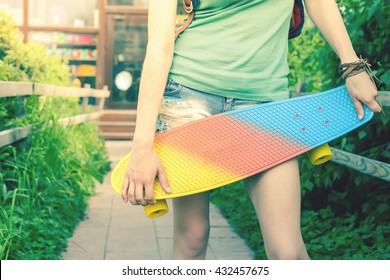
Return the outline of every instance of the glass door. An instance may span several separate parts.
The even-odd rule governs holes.
[[[107,49],[105,78],[106,76],[106,84],[110,86],[111,94],[110,98],[107,102],[106,107],[113,109],[132,109],[136,108],[138,98],[140,79],[143,64],[146,51],[147,37],[147,15],[108,15],[107,20],[107,36],[106,49]]]

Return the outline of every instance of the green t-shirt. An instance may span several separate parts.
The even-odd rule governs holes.
[[[175,81],[190,88],[209,93],[232,98],[263,101],[271,101],[288,98],[288,81],[287,77],[289,70],[287,62],[288,42],[288,33],[294,0],[200,0],[200,4],[195,13],[195,17],[191,25],[176,39],[173,63],[168,76]]]

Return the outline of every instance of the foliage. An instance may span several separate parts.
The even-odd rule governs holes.
[[[330,163],[323,166],[313,167],[307,158],[302,156],[300,162],[303,198],[303,205],[305,209],[318,210],[328,205],[332,205],[332,211],[338,215],[345,212],[356,213],[362,213],[364,207],[374,207],[390,201],[390,195],[381,187],[384,182],[342,166]],[[390,24],[390,20],[386,12],[386,6],[381,1],[371,0],[370,5],[365,1],[356,0],[352,1],[343,0],[339,2],[344,19],[356,52],[367,58],[372,64],[372,68],[383,81],[382,89],[389,89],[390,84],[386,77],[390,67],[390,54],[389,50],[390,30],[386,27]],[[295,40],[290,41],[290,63],[292,70],[291,83],[297,81],[306,84],[306,91],[311,92],[319,91],[338,86],[342,83],[337,67],[339,63],[338,59],[331,48],[324,40],[318,30],[314,29],[307,25],[303,34]],[[369,124],[330,143],[331,146],[359,155],[385,162],[389,162],[390,156],[390,138],[388,130],[389,116],[390,111],[388,106],[383,114],[376,114],[374,118]],[[388,219],[377,213],[382,218],[377,220],[376,224],[388,223]],[[301,67],[300,60],[303,59],[305,67]]]
[[[388,203],[389,199],[388,188],[383,186],[377,187],[384,196],[379,199],[373,195],[364,200],[360,211],[353,212],[339,209],[332,204],[317,210],[304,210],[301,219],[302,234],[310,257],[316,260],[339,260],[362,259],[390,259],[390,226],[388,222],[389,208]],[[244,187],[242,181],[216,190],[212,191],[212,200],[222,212],[239,235],[243,237],[247,244],[256,254],[255,259],[266,259],[265,249],[255,211]]]
[[[15,27],[11,16],[4,11],[0,9],[0,81],[20,81],[33,82],[65,86],[70,85],[70,78],[66,65],[62,64],[59,58],[49,56],[46,50],[43,46],[33,43],[23,43],[23,39],[19,31]],[[0,131],[11,127],[20,126],[36,122],[40,112],[35,109],[39,107],[39,99],[36,95],[27,99],[24,105],[24,110],[26,114],[22,117],[18,117],[18,109],[21,98],[0,98]],[[75,103],[75,98],[64,100],[64,106],[75,107],[71,104],[67,102]]]
[[[67,238],[72,236],[74,228],[79,221],[83,219],[86,206],[86,200],[92,193],[97,180],[102,182],[104,174],[110,169],[105,153],[103,140],[97,138],[98,131],[94,124],[85,124],[65,127],[56,123],[57,118],[50,116],[49,110],[45,114],[49,118],[35,127],[34,133],[19,145],[6,147],[1,150],[0,166],[1,170],[0,183],[2,190],[0,197],[0,217],[3,222],[0,229],[1,259],[58,259],[65,248]],[[52,102],[51,107],[56,106],[56,102]]]
[[[211,191],[211,200],[221,211],[223,215],[228,221],[239,235],[243,238],[251,249],[256,252],[256,258],[261,259],[266,259],[264,244],[261,235],[259,224],[257,220],[257,216],[250,199],[244,186],[243,181],[239,181],[239,182]]]
[[[302,233],[310,256],[314,259],[390,259],[390,202],[389,183],[330,162],[320,166],[312,166],[306,156],[300,156],[302,200]],[[356,0],[339,0],[339,5],[356,52],[369,60],[376,75],[385,83],[381,85],[381,90],[390,90],[390,28],[390,19],[387,12],[390,5],[389,1],[372,0],[368,1]],[[343,82],[338,71],[339,60],[318,30],[306,23],[302,35],[290,41],[289,51],[290,77],[291,91],[318,92],[341,85]],[[237,231],[257,254],[256,258],[262,259],[266,258],[263,244],[255,212],[247,195],[243,195],[243,186],[241,182],[228,187],[219,189],[213,192],[212,198]],[[390,162],[390,134],[388,130],[390,118],[390,110],[388,106],[385,113],[377,114],[368,124],[328,144],[333,147],[369,158],[384,162]],[[232,207],[240,210],[232,211]]]
[[[349,34],[355,50],[358,55],[368,59],[374,72],[383,81],[380,90],[390,90],[390,30],[388,27],[390,24],[390,17],[388,17],[389,0],[384,1],[376,0],[365,1],[361,0],[339,0],[338,3],[344,19]],[[304,88],[300,91],[309,92],[316,92],[335,87],[343,83],[338,70],[340,62],[338,58],[333,50],[320,33],[318,29],[314,28],[307,19],[303,30],[301,36],[289,41],[290,83],[292,90],[295,90],[295,86],[304,84]]]
[[[289,63],[290,71],[289,82],[291,91],[306,92],[317,92],[324,88],[330,88],[329,84],[331,83],[331,77],[324,72],[323,67],[325,62],[331,65],[330,67],[337,68],[337,64],[334,63],[335,57],[334,53],[330,54],[328,53],[331,49],[319,32],[319,31],[308,24],[306,24],[300,36],[289,41]]]
[[[12,17],[3,10],[0,9],[0,81],[29,81],[57,85],[70,85],[70,77],[66,65],[64,65],[58,57],[49,56],[46,49],[41,45],[34,43],[23,43],[23,38],[21,34],[15,26]]]
[[[97,181],[102,182],[104,174],[109,171],[109,164],[102,139],[98,137],[98,129],[94,123],[65,126],[58,123],[58,119],[79,114],[78,98],[29,96],[24,104],[24,117],[18,117],[18,107],[21,100],[17,97],[0,98],[0,131],[12,127],[33,124],[32,133],[25,140],[0,148],[0,259],[59,259],[67,244],[67,240],[72,234],[75,227],[84,217],[88,197],[93,193],[93,189]],[[24,44],[10,17],[0,10],[0,81],[28,81],[59,85],[69,85],[68,71],[58,60],[50,58],[43,47],[32,44]]]
[[[390,0],[370,0],[366,1],[360,0],[340,0],[339,4],[343,9],[343,16],[346,20],[346,25],[355,49],[357,53],[367,58],[371,62],[373,70],[376,70],[376,74],[385,84],[385,89],[390,90],[390,80],[390,18],[388,15],[390,4]]]

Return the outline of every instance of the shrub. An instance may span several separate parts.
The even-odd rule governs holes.
[[[84,218],[87,198],[93,193],[93,189],[97,181],[102,182],[103,176],[109,169],[109,164],[105,152],[103,140],[97,138],[98,132],[96,126],[92,124],[65,127],[49,120],[39,124],[33,134],[20,144],[13,146],[8,146],[1,149],[0,165],[1,169],[0,184],[2,188],[0,195],[0,217],[3,222],[0,229],[1,259],[56,259],[60,258],[62,251],[66,248],[67,238],[71,237],[74,229],[78,222]],[[53,102],[53,106],[57,105]]]
[[[98,129],[95,123],[88,123],[66,127],[56,122],[61,118],[80,114],[77,98],[47,97],[29,96],[25,105],[25,115],[21,118],[17,118],[18,102],[17,97],[0,98],[0,131],[12,127],[33,124],[32,133],[25,140],[0,148],[0,259],[59,259],[67,244],[67,240],[72,234],[75,227],[84,217],[88,197],[92,194],[97,181],[102,182],[104,174],[110,170],[103,140],[98,136]],[[43,47],[33,44],[24,44],[10,17],[0,10],[0,81],[27,81],[58,85],[69,85],[68,72],[58,59],[50,58]]]
[[[390,259],[390,209],[389,205],[390,199],[389,186],[386,182],[333,163],[327,163],[321,166],[312,166],[306,156],[299,157],[301,176],[302,202],[302,233],[310,256],[314,259]],[[378,0],[365,1],[359,0],[341,0],[338,4],[342,7],[344,19],[356,52],[369,60],[376,75],[384,82],[379,89],[387,91],[390,87],[390,28],[389,30],[390,18],[387,14],[387,5]],[[338,86],[343,83],[338,72],[339,61],[331,48],[317,30],[307,23],[301,36],[289,42],[290,46],[289,60],[290,68],[290,83],[292,92],[297,89],[307,92],[318,92]],[[250,247],[256,251],[256,258],[262,259],[266,258],[255,212],[248,197],[242,193],[246,191],[240,182],[229,187],[219,189],[213,192],[212,198],[240,235],[244,237]],[[388,106],[385,113],[377,114],[370,123],[330,143],[331,146],[366,157],[384,162],[390,162],[390,135],[388,128],[390,117],[390,110]]]
[[[59,58],[49,56],[46,49],[42,46],[34,43],[23,43],[23,38],[19,31],[14,25],[12,17],[3,10],[0,9],[0,81],[20,81],[33,82],[57,85],[69,86],[70,82],[69,71]],[[0,98],[0,130],[2,130],[17,126],[23,126],[30,123],[36,122],[40,114],[34,109],[39,107],[38,96],[32,96],[27,99],[24,107],[26,114],[22,117],[18,117],[18,98],[12,97]],[[70,108],[75,107],[69,104]],[[73,98],[73,102],[78,99]]]

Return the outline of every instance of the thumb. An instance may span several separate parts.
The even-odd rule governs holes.
[[[355,98],[352,99],[352,100],[358,116],[358,119],[361,120],[364,116],[364,110],[361,102]]]

